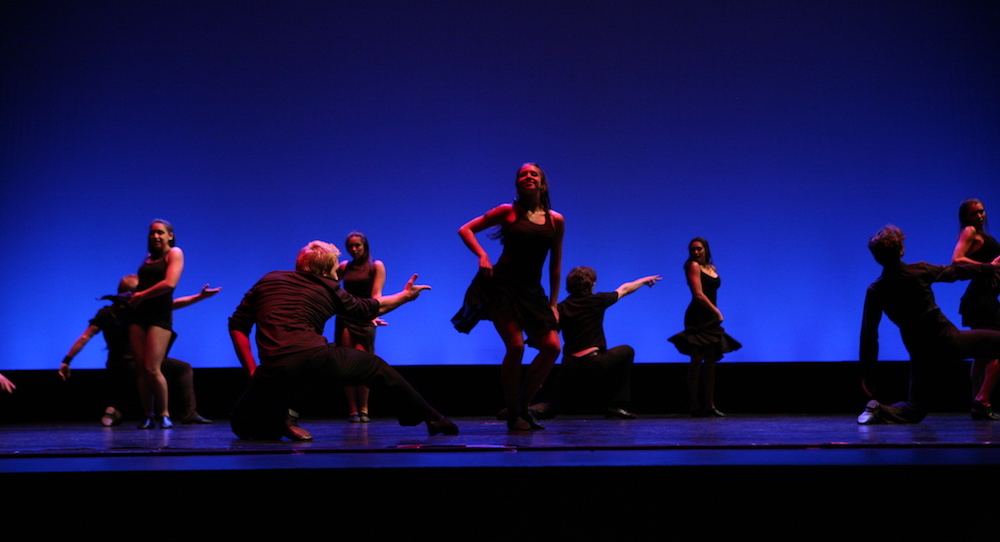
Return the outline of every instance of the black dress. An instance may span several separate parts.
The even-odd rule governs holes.
[[[173,287],[168,291],[155,297],[145,299],[135,307],[133,314],[133,323],[138,324],[145,330],[150,326],[156,326],[172,331]],[[145,261],[140,267],[137,273],[138,277],[138,283],[136,291],[142,291],[149,288],[162,281],[166,275],[167,265],[166,254],[159,259],[151,262]]]
[[[693,354],[703,354],[706,361],[717,361],[723,359],[723,354],[737,350],[742,347],[740,343],[726,333],[717,320],[715,313],[697,301],[692,300],[685,313],[684,322],[685,330],[667,339],[675,345],[680,353],[689,356]],[[721,284],[721,277],[711,277],[702,271],[701,275],[702,291],[716,307],[717,291]]]
[[[962,316],[962,325],[974,329],[985,329],[1000,330],[1000,301],[998,297],[1000,293],[1000,283],[995,276],[979,276],[971,280],[961,300],[959,311]],[[984,244],[977,250],[968,254],[968,258],[983,263],[989,263],[1000,254],[1000,243],[988,234],[983,233]]]
[[[375,267],[370,260],[361,265],[354,265],[354,261],[347,263],[340,283],[345,291],[356,297],[363,299],[371,298],[374,283]],[[343,330],[347,329],[353,340],[354,344],[361,344],[367,352],[374,353],[376,327],[371,320],[358,320],[342,315],[336,315],[334,341],[339,343]]]
[[[541,282],[542,270],[545,260],[555,241],[557,236],[550,214],[546,213],[546,221],[542,224],[536,224],[521,216],[501,229],[503,251],[490,276],[480,273],[476,275],[466,293],[463,306],[451,321],[457,330],[468,334],[480,320],[518,322],[525,331],[558,330],[558,325]]]

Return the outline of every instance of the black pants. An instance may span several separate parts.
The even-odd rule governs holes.
[[[944,363],[972,358],[995,358],[1000,356],[1000,331],[988,330],[958,330],[950,325],[938,336],[918,344],[908,345],[907,348],[911,356],[908,400],[890,405],[883,405],[882,410],[887,419],[896,423],[919,423],[927,414],[926,405],[935,392],[936,371],[940,364]]]
[[[338,347],[332,345],[263,362],[256,370],[249,388],[237,403],[231,418],[234,433],[241,438],[273,439],[280,438],[292,396],[305,389],[315,386],[353,386],[364,385],[377,390],[383,390],[395,404],[400,425],[411,426],[441,417],[405,379],[382,359],[372,354],[353,349]]]
[[[626,407],[630,398],[630,377],[635,353],[632,347],[625,345],[581,357],[564,355],[553,401],[555,408],[560,411],[575,410],[589,410]]]

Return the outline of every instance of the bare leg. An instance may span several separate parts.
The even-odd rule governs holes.
[[[505,402],[509,413],[515,414],[520,410],[521,366],[524,350],[524,344],[523,333],[519,325],[513,322],[494,322],[495,327],[504,343],[505,347],[505,353],[501,366],[501,376]]]
[[[705,408],[711,411],[715,409],[714,397],[716,374],[716,361],[705,360],[703,363],[702,386],[702,394],[704,400]]]
[[[145,330],[134,324],[130,329],[130,337],[133,349],[137,362],[137,378],[142,406],[147,416],[169,416],[167,382],[161,371],[161,366],[171,339],[171,331],[154,325]]]
[[[358,408],[357,391],[357,387],[349,386],[345,386],[344,390],[346,398],[349,408],[349,416],[353,416],[358,415],[359,411]]]
[[[546,380],[560,353],[561,349],[558,334],[555,330],[548,330],[533,339],[533,344],[537,345],[539,351],[529,367],[522,389],[519,407],[524,410],[529,407],[535,396]]]
[[[366,386],[345,386],[344,389],[349,408],[349,415],[351,416],[363,414],[367,414],[369,411],[368,399],[370,394],[370,389]],[[363,351],[363,349],[358,349]]]
[[[975,359],[972,365],[972,373],[973,391],[975,395],[975,400],[986,406],[990,406],[992,392],[997,383],[1000,378],[1000,360],[996,359]],[[979,385],[977,389],[976,385],[978,380]]]
[[[691,357],[687,375],[687,386],[689,395],[690,407],[690,412],[693,414],[699,413],[701,409],[700,395],[701,393],[702,359],[696,355],[692,355]]]
[[[363,414],[367,414],[369,411],[369,405],[368,401],[370,393],[370,389],[366,386],[358,386],[356,389],[357,394],[357,398],[359,413]]]
[[[354,416],[367,415],[369,411],[369,401],[370,389],[366,386],[346,386],[344,389],[349,408],[349,417],[354,421],[368,421],[360,418],[353,419]],[[367,352],[364,345],[355,343],[349,329],[345,328],[341,331],[340,339],[336,345],[355,349],[363,352]]]

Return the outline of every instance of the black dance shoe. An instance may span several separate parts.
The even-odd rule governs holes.
[[[292,413],[295,411],[289,410],[289,413],[285,420],[285,426],[281,435],[294,441],[311,441],[313,437],[310,432],[299,426],[297,422],[298,417]]]
[[[452,422],[446,418],[442,418],[440,419],[426,422],[429,435],[432,436],[439,434],[446,435],[457,435],[459,431],[458,427]]]
[[[628,411],[623,408],[608,408],[605,413],[605,418],[610,419],[636,419],[639,417],[637,415]]]
[[[508,430],[515,431],[538,430],[542,430],[546,428],[538,422],[533,410],[529,408],[519,411],[517,415],[512,417],[509,416],[507,422]]]
[[[986,420],[993,421],[1000,420],[1000,416],[995,413],[990,405],[985,405],[981,402],[977,400],[973,400],[972,403],[971,418],[974,420]]]
[[[123,419],[123,414],[113,406],[106,407],[106,409],[100,420],[101,425],[105,427],[113,427],[121,424]]]
[[[181,420],[182,424],[214,424],[213,420],[208,419],[195,412],[195,413]]]
[[[159,417],[159,424],[162,429],[169,429],[173,428],[173,424],[169,416],[163,416]]]
[[[155,421],[155,417],[149,416],[136,428],[146,430],[150,429],[154,429],[156,426]]]

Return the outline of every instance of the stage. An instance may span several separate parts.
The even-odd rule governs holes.
[[[7,514],[56,507],[60,516],[85,520],[111,515],[117,522],[143,522],[149,513],[167,518],[155,531],[164,536],[199,527],[199,516],[211,517],[222,533],[260,534],[269,530],[333,535],[345,521],[378,540],[387,534],[430,533],[437,538],[508,539],[523,534],[578,534],[588,539],[613,535],[700,538],[762,534],[781,539],[841,532],[845,534],[919,534],[930,528],[947,528],[962,532],[994,532],[990,512],[974,513],[977,498],[992,502],[1000,463],[1000,423],[972,421],[967,414],[931,414],[922,424],[858,426],[853,415],[731,415],[725,418],[694,419],[679,415],[644,416],[637,420],[611,420],[590,416],[561,416],[545,422],[547,430],[509,433],[503,422],[489,417],[456,417],[460,435],[428,437],[424,427],[399,427],[392,418],[375,418],[371,424],[351,424],[339,419],[302,419],[315,438],[312,442],[242,441],[234,437],[224,419],[212,425],[180,425],[170,430],[137,430],[133,419],[114,429],[91,423],[41,423],[0,425],[0,467],[6,491],[38,498],[12,500]]]

